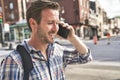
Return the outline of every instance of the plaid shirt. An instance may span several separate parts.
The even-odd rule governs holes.
[[[64,47],[60,45],[55,43],[56,44],[51,44],[48,46],[47,53],[49,55],[48,60],[45,59],[43,55],[42,55],[40,51],[35,50],[33,47],[28,45],[26,41],[21,45],[25,45],[24,46],[28,52],[29,52],[32,59],[33,64],[34,68],[29,74],[29,80],[65,80],[64,70],[63,65],[63,56],[65,49]],[[4,60],[1,67],[0,78],[0,80],[23,80],[24,70],[23,72],[22,62],[21,58],[19,54],[15,49],[14,51],[9,54]],[[87,55],[81,55],[80,57],[83,62],[87,62],[91,60],[92,58],[89,52]],[[48,66],[49,63],[49,68]]]

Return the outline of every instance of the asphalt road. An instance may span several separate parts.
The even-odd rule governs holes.
[[[66,80],[120,80],[120,37],[118,36],[119,37],[115,37],[111,38],[111,40],[110,45],[106,44],[108,43],[108,40],[106,39],[98,41],[97,45],[94,45],[93,41],[92,40],[90,41],[85,41],[86,45],[91,49],[94,60],[94,61],[91,62],[86,64],[78,64],[68,65],[66,69]]]

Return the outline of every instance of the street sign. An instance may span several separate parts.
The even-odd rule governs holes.
[[[9,32],[10,31],[9,27],[10,28],[9,24],[5,23],[4,26],[4,32]]]

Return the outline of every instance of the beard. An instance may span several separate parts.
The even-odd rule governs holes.
[[[54,37],[50,34],[55,34],[55,31],[44,32],[46,31],[43,30],[39,28],[41,27],[38,27],[36,36],[38,37],[38,40],[44,43],[53,43],[54,41]]]

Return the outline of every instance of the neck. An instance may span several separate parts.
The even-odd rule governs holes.
[[[49,45],[41,41],[39,41],[35,39],[30,39],[28,42],[28,44],[35,48],[36,50],[40,50],[43,56],[47,59],[46,51],[48,46]]]

